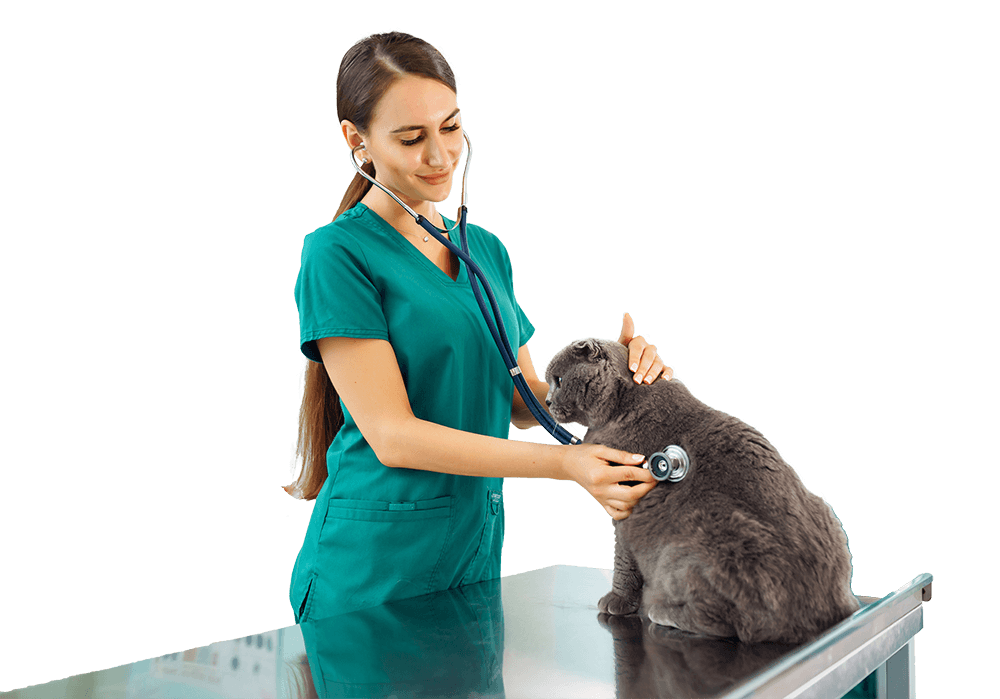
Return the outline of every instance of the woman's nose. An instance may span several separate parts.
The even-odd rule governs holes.
[[[450,163],[444,143],[439,135],[427,139],[427,150],[425,155],[427,164],[432,167],[447,167]]]

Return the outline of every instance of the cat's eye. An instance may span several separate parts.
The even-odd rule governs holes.
[[[561,387],[561,383],[562,381],[561,377],[556,376],[555,378],[554,376],[554,381],[556,388],[557,388]]]

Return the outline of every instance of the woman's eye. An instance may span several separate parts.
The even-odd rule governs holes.
[[[410,140],[401,140],[401,144],[405,146],[410,146],[414,145],[422,140],[423,136],[422,135]],[[452,126],[442,128],[442,131],[447,132],[453,132],[461,129],[461,125],[457,123]]]

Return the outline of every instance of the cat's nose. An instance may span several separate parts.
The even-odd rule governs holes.
[[[545,404],[547,408],[552,406],[551,405],[552,401],[546,397]]]

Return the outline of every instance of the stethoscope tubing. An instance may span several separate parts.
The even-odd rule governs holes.
[[[415,212],[387,188],[362,170],[354,156],[360,145],[351,150],[351,163],[359,174],[390,196],[411,215],[420,226],[464,262],[469,273],[470,284],[484,320],[518,391],[529,410],[540,425],[562,444],[578,444],[582,441],[570,433],[558,423],[540,404],[525,380],[509,343],[498,304],[484,272],[472,259],[468,249],[467,231],[466,181],[472,153],[471,141],[467,133],[463,130],[468,149],[463,175],[461,204],[456,225],[447,231],[441,231],[423,216]],[[443,234],[459,229],[461,247],[457,246]],[[484,299],[477,283],[477,279],[481,282],[489,300],[489,307]]]
[[[576,444],[582,442],[556,422],[552,417],[540,404],[525,380],[511,348],[497,301],[484,272],[472,259],[469,251],[467,237],[467,208],[463,205],[460,210],[458,226],[460,234],[461,249],[448,239],[423,216],[418,215],[417,223],[466,263],[471,286],[482,315],[516,387],[529,410],[542,427],[562,444]],[[481,282],[489,300],[488,308],[477,283],[477,279]]]

